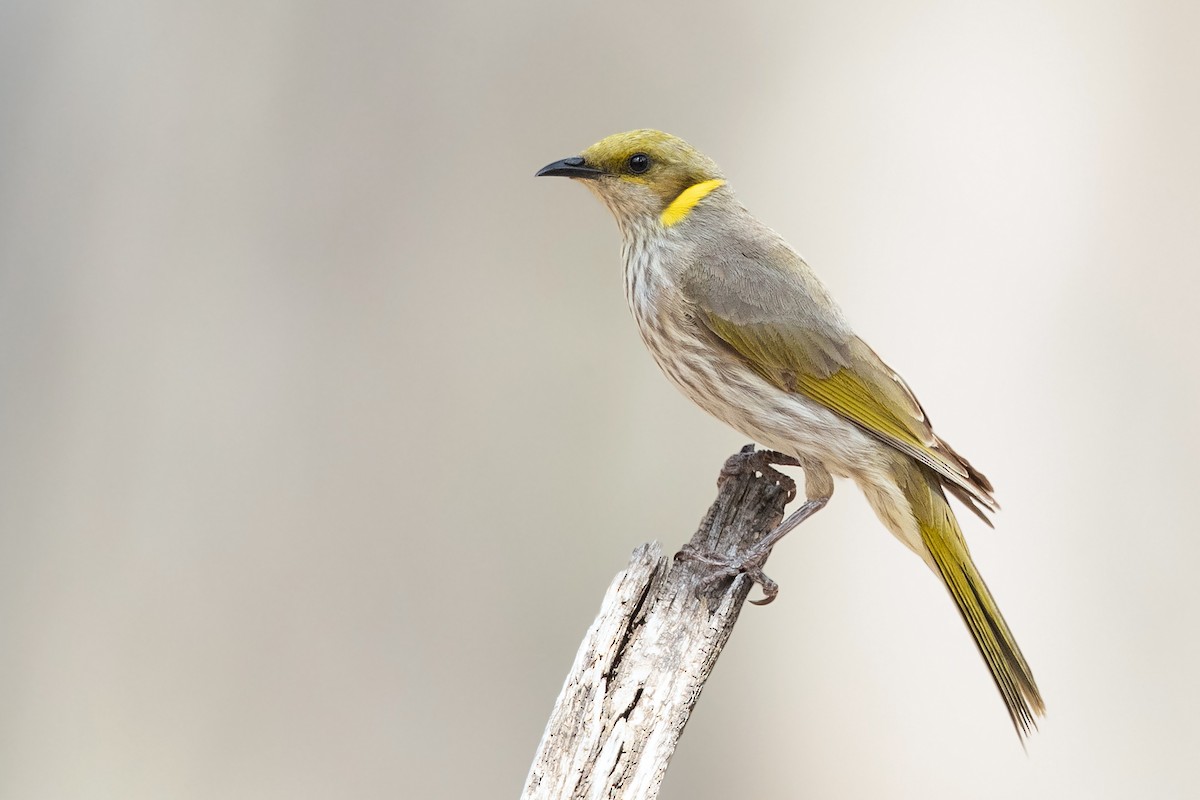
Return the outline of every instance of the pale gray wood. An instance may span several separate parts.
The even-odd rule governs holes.
[[[637,547],[627,568],[615,577],[606,593],[599,614],[585,636],[549,720],[526,783],[523,800],[595,799],[648,800],[656,797],[678,739],[750,592],[752,581],[744,574],[712,583],[713,565],[694,558],[667,558],[656,541]],[[779,454],[746,450],[728,459],[718,481],[719,495],[686,548],[721,559],[741,555],[780,523],[785,504],[795,496],[794,482],[769,467],[769,463],[795,463]]]

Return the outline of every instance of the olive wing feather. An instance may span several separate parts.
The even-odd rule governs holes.
[[[739,355],[765,379],[784,390],[799,393],[843,417],[878,438],[932,468],[946,479],[952,492],[979,514],[971,499],[994,511],[997,507],[989,481],[936,436],[920,403],[904,381],[842,323],[835,307],[806,269],[793,272],[766,267],[749,253],[741,256],[758,264],[735,263],[733,269],[742,275],[716,277],[710,272],[684,280],[681,288],[698,322]],[[834,311],[822,315],[822,305]]]

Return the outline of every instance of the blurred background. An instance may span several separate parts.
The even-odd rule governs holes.
[[[747,609],[693,717],[665,782],[663,798],[736,796],[946,798],[1178,798],[1194,793],[1200,666],[1200,536],[1192,507],[1200,480],[1200,50],[1200,6],[1179,2],[476,2],[2,2],[0,18],[0,798],[516,797],[572,657],[611,579],[643,540],[681,546],[713,498],[720,464],[745,441],[691,406],[655,369],[624,305],[615,223],[583,188],[532,173],[612,132],[649,125],[681,135],[719,161],[747,206],[786,236],[820,273],[859,331],[915,388],[943,436],[993,478],[1003,507],[994,532],[963,516],[974,554],[1035,669],[1049,713],[1025,754],[950,599],[926,569],[884,531],[852,484],[776,552],[768,571],[784,588],[774,606]]]

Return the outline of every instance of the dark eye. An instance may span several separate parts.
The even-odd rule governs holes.
[[[650,159],[648,155],[644,153],[637,153],[629,157],[628,162],[628,166],[630,171],[636,174],[646,173],[650,166]]]

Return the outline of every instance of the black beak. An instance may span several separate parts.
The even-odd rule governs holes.
[[[559,176],[584,179],[596,179],[605,173],[601,170],[588,165],[583,157],[575,156],[550,163],[538,171],[535,176]]]

